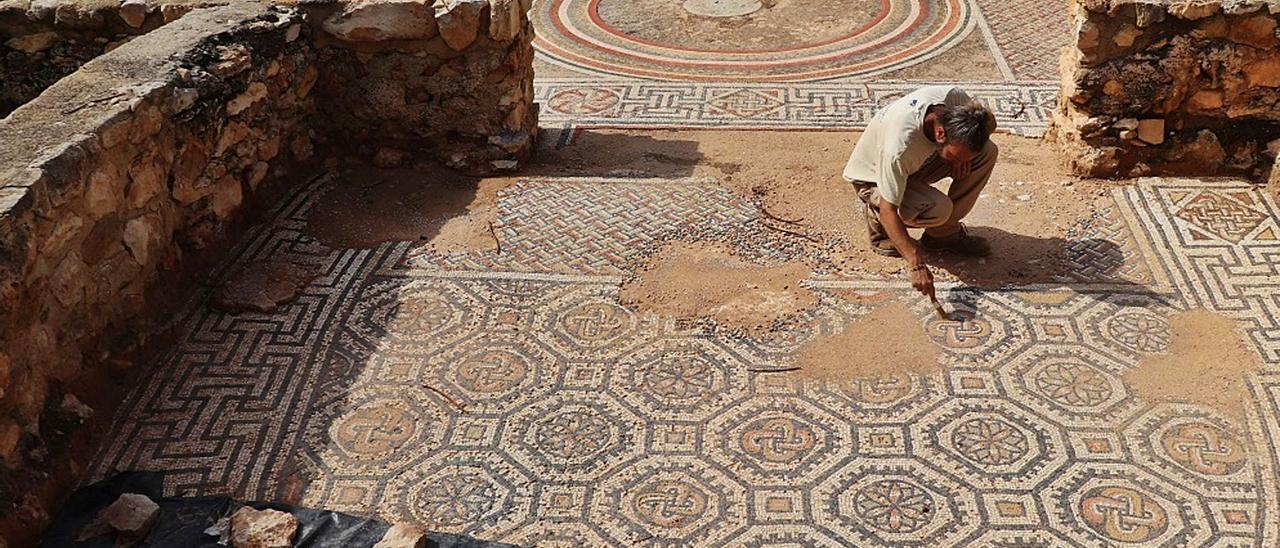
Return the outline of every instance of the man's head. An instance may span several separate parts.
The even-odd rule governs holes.
[[[984,106],[978,104],[948,107],[940,112],[934,125],[935,140],[943,145],[940,155],[947,162],[968,161],[986,146],[991,132],[991,123],[994,119],[992,113]]]

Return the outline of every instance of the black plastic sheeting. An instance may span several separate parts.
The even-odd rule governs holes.
[[[258,509],[272,509],[291,513],[301,522],[293,546],[299,548],[366,548],[375,545],[390,527],[387,523],[336,512],[295,507],[283,504],[254,502],[243,503],[227,497],[162,497],[163,476],[157,473],[143,472],[126,472],[77,490],[63,507],[46,533],[41,546],[47,548],[114,548],[116,544],[115,533],[110,533],[82,541],[75,540],[83,529],[122,494],[135,493],[146,495],[160,506],[160,517],[145,539],[132,546],[137,547],[219,548],[218,537],[203,533],[223,517],[229,517],[234,510],[246,505]],[[438,533],[427,533],[429,548],[504,548],[510,545],[492,543],[462,536]]]

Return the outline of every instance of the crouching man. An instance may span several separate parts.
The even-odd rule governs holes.
[[[962,90],[952,86],[928,86],[898,99],[876,113],[856,145],[843,173],[844,179],[854,185],[860,198],[868,207],[866,215],[872,249],[882,255],[905,258],[909,266],[913,287],[927,295],[934,295],[933,276],[923,256],[922,249],[950,252],[969,257],[984,257],[991,249],[986,241],[967,232],[961,222],[972,209],[989,179],[997,159],[997,146],[988,139],[996,127],[994,115]],[[952,182],[946,194],[932,186],[944,178],[950,178]],[[908,234],[908,227],[926,229],[918,242]]]

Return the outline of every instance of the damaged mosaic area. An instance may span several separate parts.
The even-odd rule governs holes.
[[[529,179],[499,194],[498,251],[443,258],[407,241],[357,250],[329,250],[302,233],[310,210],[336,177],[299,189],[270,222],[248,236],[222,272],[259,259],[312,264],[321,274],[274,314],[215,312],[198,296],[183,320],[179,341],[125,404],[94,470],[98,477],[117,469],[164,470],[169,492],[281,500],[294,490],[305,504],[525,545],[801,545],[1262,546],[1274,543],[1280,407],[1280,301],[1275,300],[1280,207],[1248,184],[1147,180],[1111,191],[1113,206],[1071,245],[1074,275],[1057,283],[984,290],[947,283],[942,291],[949,306],[976,313],[972,322],[943,321],[899,279],[847,279],[819,272],[807,282],[821,303],[792,328],[757,338],[638,313],[617,303],[619,287],[636,250],[664,238],[718,238],[738,230],[756,210],[702,180]],[[1124,373],[1171,344],[1170,316],[1199,307],[1239,320],[1263,366],[1247,380],[1251,397],[1243,420],[1191,403],[1146,401],[1125,382]],[[943,375],[898,374],[851,381],[816,381],[783,372],[799,348],[819,335],[837,333],[888,301],[906,303],[943,354]],[[633,206],[597,199],[603,186]]]

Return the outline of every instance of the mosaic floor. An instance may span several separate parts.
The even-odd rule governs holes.
[[[538,56],[536,85],[544,124],[598,127],[660,128],[673,127],[860,129],[879,106],[923,82],[958,82],[994,107],[1006,130],[1034,136],[1043,132],[1056,97],[1058,56],[1069,35],[1064,6],[1031,0],[539,0],[532,11]]]
[[[757,340],[635,313],[618,305],[615,294],[635,250],[671,237],[730,238],[757,210],[711,182],[695,180],[534,179],[499,195],[501,252],[441,258],[405,242],[372,249],[329,251],[301,233],[309,211],[334,180],[321,179],[281,206],[272,223],[249,235],[223,270],[266,258],[310,262],[324,271],[295,301],[273,314],[214,313],[197,295],[175,347],[126,403],[94,470],[166,470],[171,493],[273,498],[300,484],[303,503],[488,539],[540,546],[1276,546],[1280,388],[1279,207],[1248,185],[1150,180],[1113,191],[1114,204],[1071,245],[1080,268],[1056,284],[987,291],[952,285],[942,291],[951,305],[976,312],[973,322],[943,322],[899,280],[815,277],[807,282],[822,295],[821,305],[794,330]],[[1170,343],[1169,315],[1188,308],[1206,308],[1247,322],[1249,341],[1265,359],[1265,370],[1249,378],[1252,398],[1244,422],[1192,404],[1146,402],[1126,388],[1122,373]],[[946,374],[926,378],[902,374],[851,382],[821,383],[773,370],[786,367],[797,348],[820,334],[838,332],[879,304],[896,299],[908,303],[945,354]],[[766,253],[790,251],[747,234],[745,240]]]

